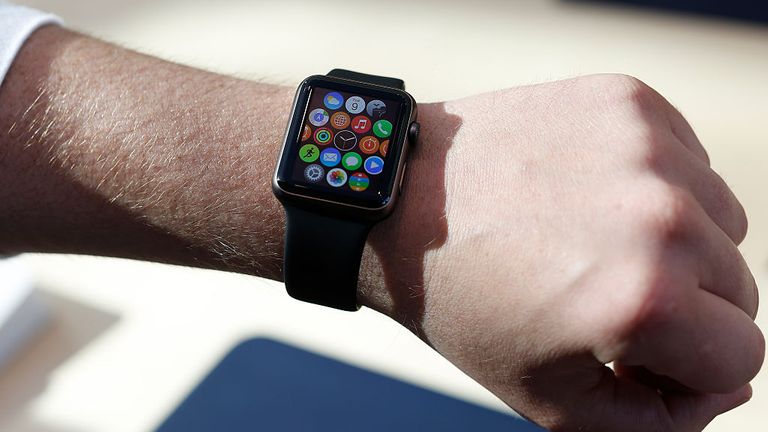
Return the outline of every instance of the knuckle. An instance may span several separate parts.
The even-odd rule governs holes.
[[[664,246],[678,243],[684,240],[691,220],[694,216],[696,202],[690,193],[678,187],[670,185],[664,185],[652,189],[644,194],[642,208],[638,211],[642,234]]]
[[[652,139],[639,140],[639,142],[654,142],[654,138],[658,137],[661,131],[667,131],[668,122],[665,112],[665,100],[656,91],[639,79],[630,75],[616,74],[601,74],[582,77],[575,81],[570,87],[579,100],[587,102],[594,112],[599,114],[604,121],[610,121],[618,133],[624,136],[639,134],[643,137]]]
[[[712,389],[721,392],[730,392],[735,390],[754,379],[759,374],[765,359],[765,337],[756,325],[754,329],[749,337],[742,337],[743,341],[738,348],[730,350],[734,355],[733,359],[729,361],[723,361],[720,354],[714,353],[707,353],[716,358],[721,358],[721,364],[726,364],[726,372],[720,381],[715,383],[716,387]],[[741,351],[738,354],[733,352],[737,350]]]
[[[637,138],[633,154],[637,158],[631,161],[638,164],[640,170],[649,170],[653,172],[663,172],[666,166],[669,166],[670,161],[669,152],[669,146],[666,137],[659,135],[656,129],[648,128],[648,130],[643,131],[642,135]]]
[[[757,317],[760,305],[760,294],[759,289],[755,280],[754,276],[750,271],[749,275],[751,282],[752,289],[753,293],[753,306],[750,316],[754,321]]]
[[[637,272],[625,290],[623,303],[615,310],[618,320],[614,322],[611,331],[613,340],[621,346],[640,338],[645,334],[663,326],[675,319],[683,312],[684,304],[681,286],[683,286],[673,272],[659,264],[650,264]],[[621,357],[618,353],[614,357]]]
[[[749,221],[745,210],[743,206],[736,198],[728,199],[730,197],[730,193],[726,186],[723,186],[726,190],[720,195],[727,196],[723,200],[730,208],[731,217],[734,241],[737,244],[741,243],[746,237],[749,227]]]
[[[749,225],[747,214],[743,206],[724,179],[714,171],[709,171],[709,177],[700,180],[705,181],[711,186],[708,187],[709,193],[706,197],[708,206],[712,208],[718,219],[722,221],[726,232],[732,239],[737,244],[741,243],[745,238],[747,234]]]
[[[616,73],[618,74],[605,74],[605,78],[608,83],[612,84],[613,87],[620,90],[624,90],[630,92],[627,94],[633,94],[638,91],[644,91],[644,89],[648,87],[644,82],[637,78],[631,75]]]
[[[586,77],[584,81],[589,84],[591,88],[595,89],[619,102],[628,102],[635,104],[645,105],[656,100],[657,94],[653,89],[641,80],[631,75],[619,74],[599,74]]]
[[[614,361],[635,354],[639,342],[641,347],[644,341],[668,327],[686,313],[684,295],[679,278],[673,271],[667,271],[657,266],[643,269],[627,281],[622,293],[621,303],[612,304],[611,318],[602,322],[600,346],[596,355],[603,362]]]
[[[627,124],[647,128],[652,124],[656,124],[663,116],[664,99],[648,85],[636,77],[622,74],[595,74],[588,75],[565,81],[561,83],[561,90],[567,99],[577,101],[594,115],[600,116],[603,120],[610,119],[616,127],[618,124],[625,133]],[[628,118],[631,122],[625,123]]]
[[[747,381],[749,381],[755,377],[759,373],[762,368],[763,364],[765,360],[765,356],[766,344],[765,337],[762,332],[758,329],[756,333],[755,340],[755,354],[752,360],[752,366],[749,370],[747,374]]]
[[[660,266],[655,266],[646,271],[644,277],[640,278],[633,293],[634,301],[628,315],[631,319],[630,324],[632,329],[642,328],[652,325],[664,324],[674,317],[678,316],[682,307],[680,296],[680,283],[671,272]]]

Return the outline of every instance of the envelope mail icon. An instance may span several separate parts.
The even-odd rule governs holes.
[[[329,162],[337,162],[339,157],[339,154],[335,153],[325,153],[323,156],[323,160]]]

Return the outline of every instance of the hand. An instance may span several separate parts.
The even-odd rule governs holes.
[[[553,430],[626,431],[700,431],[716,415],[748,401],[751,393],[748,383],[762,365],[765,339],[753,321],[759,300],[755,283],[736,245],[742,241],[748,228],[744,211],[722,179],[710,167],[706,152],[683,117],[659,95],[633,77],[604,75],[507,90],[422,108],[424,139],[411,158],[403,198],[393,217],[374,230],[371,245],[380,262],[391,296],[364,291],[367,302],[409,326],[442,354],[525,416]]]

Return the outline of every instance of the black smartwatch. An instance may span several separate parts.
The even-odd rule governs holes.
[[[360,263],[367,236],[373,225],[391,213],[400,195],[409,147],[415,144],[419,130],[416,101],[404,90],[404,82],[400,79],[376,76],[339,69],[334,69],[326,75],[317,75],[306,78],[298,87],[273,181],[273,191],[286,210],[286,228],[283,276],[288,293],[296,299],[349,311],[358,310],[357,287]]]

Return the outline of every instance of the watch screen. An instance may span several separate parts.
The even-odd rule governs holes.
[[[309,96],[298,133],[292,145],[286,145],[283,156],[285,169],[283,177],[295,188],[316,192],[316,196],[333,198],[345,202],[371,207],[384,205],[391,194],[393,179],[399,158],[398,138],[401,126],[402,100],[383,91],[373,92],[362,87],[358,90],[352,85],[342,89],[329,86],[310,87]]]

